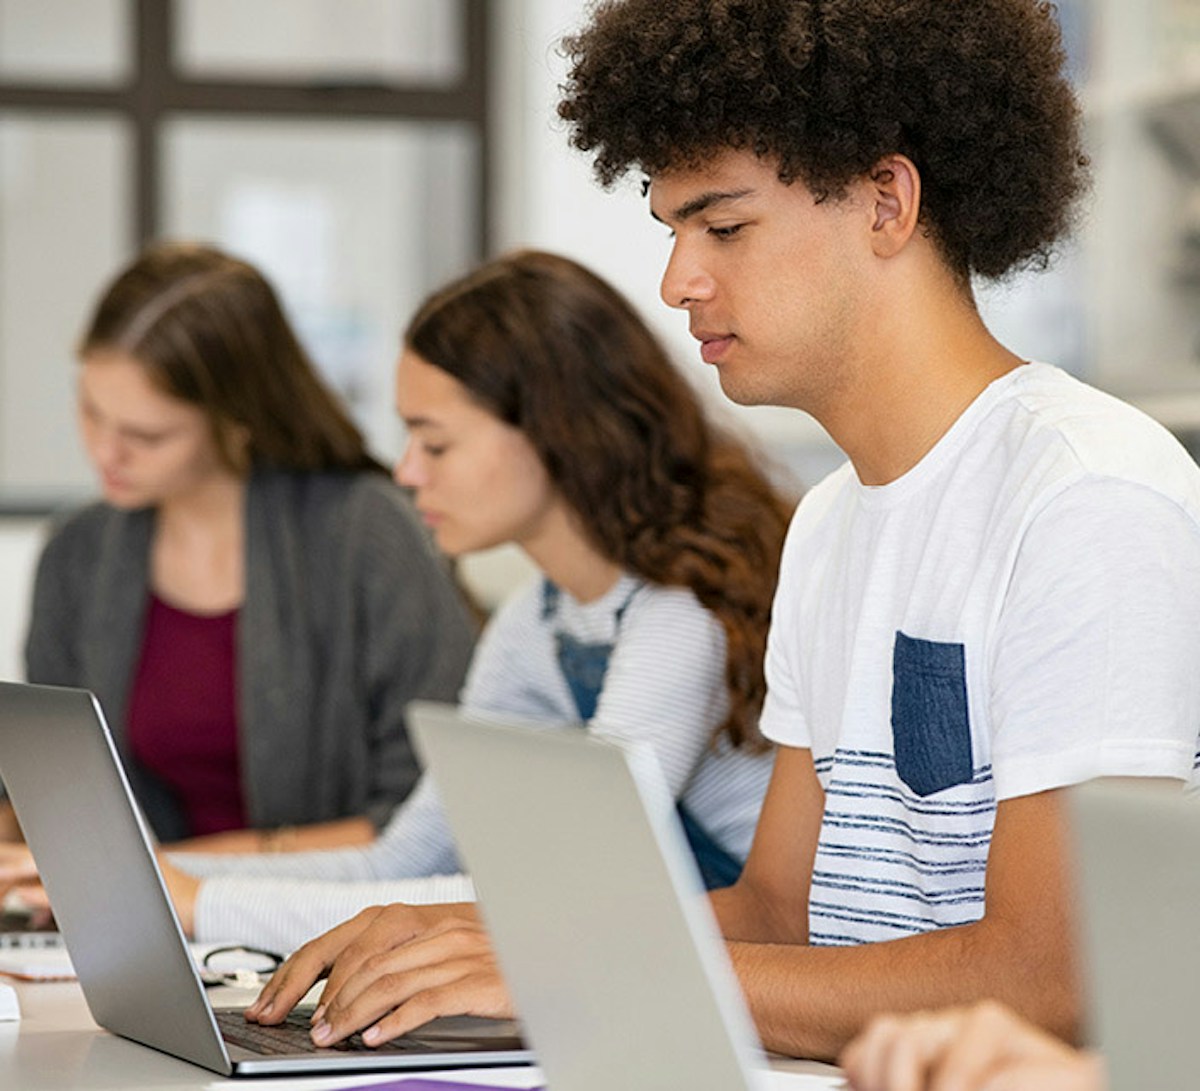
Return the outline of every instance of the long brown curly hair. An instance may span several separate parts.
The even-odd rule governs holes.
[[[589,26],[561,44],[571,66],[557,113],[571,125],[573,146],[594,154],[595,174],[607,186],[632,168],[653,176],[671,169],[696,166],[722,148],[746,149],[776,164],[781,182],[802,181],[818,199],[836,198],[889,154],[902,153],[915,162],[922,179],[922,223],[960,280],[1046,265],[1056,241],[1070,228],[1076,199],[1088,184],[1088,161],[1082,150],[1079,106],[1063,70],[1065,57],[1053,4],[1028,0],[669,0],[610,0],[597,6]]]
[[[770,482],[743,445],[708,422],[695,394],[632,306],[608,283],[573,261],[544,252],[522,251],[495,259],[431,296],[416,313],[405,334],[405,345],[425,361],[451,375],[489,412],[525,433],[558,490],[598,550],[626,570],[659,585],[687,587],[722,623],[726,641],[726,682],[730,699],[729,715],[719,729],[736,746],[763,747],[756,723],[765,691],[763,660],[779,560],[791,506]]]

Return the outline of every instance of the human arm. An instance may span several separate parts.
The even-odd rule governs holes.
[[[722,927],[755,940],[731,940],[730,953],[765,1046],[780,1053],[830,1059],[878,1012],[910,1011],[992,995],[1009,1000],[1037,1022],[1072,1034],[1078,1013],[1061,808],[1056,792],[1001,803],[989,857],[985,914],[978,922],[897,940],[851,948],[805,946],[795,915],[805,905],[815,828],[793,827],[800,849],[768,856],[776,837],[789,844],[787,823],[798,820],[821,823],[810,793],[821,793],[806,750],[785,751],[770,790],[747,881],[712,899]],[[332,1042],[377,1022],[387,1037],[397,1035],[438,1014],[509,1013],[497,1005],[503,988],[491,949],[478,928],[440,919],[431,934],[419,935],[411,919],[401,917],[355,936],[358,946],[343,966],[338,959],[344,946],[334,939],[308,951],[300,980],[310,983],[336,963],[337,974],[324,989]],[[773,900],[783,897],[792,910],[779,914]]]
[[[472,881],[463,874],[441,874],[418,878],[357,882],[317,881],[309,879],[220,877],[201,880],[174,866],[164,853],[159,856],[160,868],[185,933],[202,942],[220,941],[232,936],[258,947],[282,952],[291,951],[370,906],[386,903],[426,906],[474,901],[475,893]]]
[[[486,933],[473,914],[465,918],[459,905],[416,913],[407,905],[367,911],[354,927],[339,928],[305,946],[286,964],[264,992],[262,1006],[252,1011],[261,1018],[266,1004],[271,1004],[270,1021],[279,1021],[319,977],[332,970],[323,995],[329,1009],[324,1016],[331,1033],[323,1042],[335,1041],[366,1027],[378,1026],[377,1042],[401,1034],[438,1015],[463,1014],[512,1015],[511,1006]],[[785,750],[777,760],[785,769],[774,777],[767,798],[767,808],[779,812],[775,829],[787,850],[804,841],[783,833],[806,809],[819,826],[821,792],[813,776],[816,795],[806,795],[796,777],[787,775],[789,765],[812,772],[812,761],[808,751]],[[741,935],[779,936],[786,926],[807,920],[802,906],[789,915],[757,914],[760,896],[747,897],[749,904],[739,919],[737,901],[726,891],[712,896],[726,927],[736,920],[742,921]],[[750,858],[769,859],[772,838],[756,842]],[[797,869],[811,867],[812,848],[788,858]],[[768,888],[775,881],[762,861],[757,868]],[[807,900],[806,884],[800,898]],[[804,938],[792,931],[794,941]]]
[[[752,847],[741,875],[733,886],[713,892],[709,897],[723,935],[730,941],[808,943],[808,913],[809,883],[820,830],[824,793],[815,774],[811,752],[801,747],[779,747]]]
[[[1067,785],[1100,775],[1187,776],[1192,767],[1199,710],[1196,673],[1186,648],[1200,621],[1196,528],[1185,513],[1138,488],[1087,481],[1034,518],[997,605],[998,620],[987,642],[978,644],[975,662],[986,666],[973,710],[980,715],[975,770],[989,763],[999,801],[982,889],[983,919],[903,939],[845,948],[731,948],[765,1040],[773,1048],[827,1057],[874,1011],[926,1009],[998,995],[1040,1024],[1064,1036],[1074,1035],[1079,1001],[1070,956],[1071,910],[1058,790]],[[851,862],[841,875],[827,865],[818,875],[829,912],[853,922],[855,894],[839,902],[832,883],[856,881]],[[916,868],[900,896],[876,897],[872,906],[904,915],[930,888]],[[889,849],[912,852],[922,832],[912,814]],[[871,834],[866,825],[832,827],[831,842],[846,846]],[[1122,523],[1133,515],[1130,525],[1146,529],[1153,548],[1140,548]],[[808,1005],[786,994],[790,974],[796,992],[811,986],[815,998]],[[832,783],[841,800],[861,786]],[[843,802],[832,809],[844,820],[852,808]],[[798,698],[789,703],[803,713],[808,707]],[[796,695],[808,693],[799,675]],[[886,704],[876,714],[886,724]]]
[[[876,1018],[846,1047],[839,1059],[853,1091],[1105,1091],[1107,1084],[1103,1061],[1097,1054],[1075,1050],[1016,1016],[1012,1011],[990,1000],[971,1007]]]
[[[339,847],[370,844],[376,837],[376,830],[372,821],[363,815],[313,824],[262,829],[240,829],[188,838],[165,845],[171,852],[224,853],[272,853],[335,849]]]
[[[765,1047],[782,1053],[831,1060],[871,1017],[883,1012],[906,1012],[993,997],[1005,1001],[1037,1023],[1070,1038],[1077,1033],[1080,1001],[1074,952],[1069,857],[1059,792],[1049,792],[1000,803],[988,857],[984,916],[974,923],[856,947],[817,947],[794,942],[794,931],[774,942],[767,940],[771,921],[762,914],[749,918],[757,924],[756,942],[734,940],[728,947]],[[731,898],[718,902],[721,923],[744,921],[730,914]],[[758,883],[786,887],[788,875],[760,876]]]
[[[430,901],[461,900],[473,897],[473,888],[460,875],[454,844],[432,782],[425,777],[375,842],[365,848],[269,855],[226,855],[172,854],[168,860],[179,872],[204,881],[186,889],[191,904],[183,911],[195,913],[190,931],[200,939],[222,939],[232,935],[272,949],[288,950],[364,907],[382,901]]]
[[[327,851],[238,854],[187,852],[176,854],[172,862],[183,871],[201,878],[220,876],[308,879],[329,882],[363,882],[407,878],[458,871],[454,843],[432,780],[424,777],[374,841],[364,846],[350,846]]]
[[[174,867],[164,853],[158,852],[158,862],[160,871],[184,933],[190,937],[194,937],[195,905],[202,881]],[[244,942],[252,942],[248,938]]]
[[[712,693],[723,688],[723,639],[718,626],[708,624],[708,616],[688,594],[659,593],[649,603],[655,609],[627,616],[621,625],[616,653],[610,663],[597,714],[587,727],[596,733],[648,742],[654,730],[685,736],[682,747],[665,746],[675,770],[675,793],[680,792],[722,712]],[[469,928],[450,927],[415,939],[402,929],[375,928],[363,942],[378,945],[353,973],[342,972],[346,956],[334,956],[338,973],[330,984],[335,1000],[340,981],[354,982],[355,1000],[334,1002],[335,1033],[350,1033],[353,1020],[384,1015],[386,996],[393,995],[395,1011],[381,1025],[389,1035],[435,1014],[494,1011],[498,996],[505,995],[485,933],[476,925]],[[537,688],[552,694],[564,685],[550,653],[538,644],[547,637],[528,596],[505,611],[485,635],[468,686],[468,694],[485,712],[499,705],[510,708]],[[516,670],[498,670],[509,649],[523,648],[526,662]],[[680,641],[662,640],[664,629],[679,631]],[[634,650],[643,646],[654,653],[650,662]],[[357,995],[370,999],[371,1009],[360,1007]],[[526,624],[532,639],[521,638]],[[625,667],[618,669],[621,653]]]

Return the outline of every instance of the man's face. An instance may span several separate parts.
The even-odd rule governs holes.
[[[703,167],[675,170],[653,177],[650,189],[651,214],[673,230],[673,248],[660,288],[665,302],[688,312],[691,332],[701,343],[701,358],[717,368],[724,393],[738,403],[789,405],[818,413],[845,386],[854,367],[864,308],[862,281],[869,255],[870,212],[859,188],[853,187],[844,199],[818,202],[802,183],[782,184],[773,165],[746,151],[724,151]]]

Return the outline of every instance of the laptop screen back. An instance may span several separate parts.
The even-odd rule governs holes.
[[[33,853],[93,1018],[108,1030],[220,1072],[231,1071],[185,941],[162,883],[142,819],[134,807],[108,734],[97,727],[104,720],[95,699],[86,691],[0,683],[0,774]]]
[[[1072,818],[1079,850],[1084,924],[1084,952],[1092,1002],[1091,1039],[1107,1057],[1112,1091],[1190,1087],[1196,1084],[1195,1030],[1200,1009],[1200,941],[1197,937],[1197,918],[1200,913],[1200,800],[1167,785],[1096,781],[1072,792]]]
[[[410,707],[410,718],[477,887],[502,970],[551,1087],[558,1091],[610,1091],[614,1088],[686,1087],[693,1091],[739,1091],[755,1082],[753,1033],[698,876],[675,818],[674,805],[649,749],[625,749],[582,732],[473,722],[450,707],[418,703]]]

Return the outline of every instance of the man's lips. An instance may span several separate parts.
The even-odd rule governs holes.
[[[734,339],[733,335],[727,334],[723,335],[703,334],[697,336],[701,343],[701,355],[703,360],[710,364],[718,362],[732,343]]]

